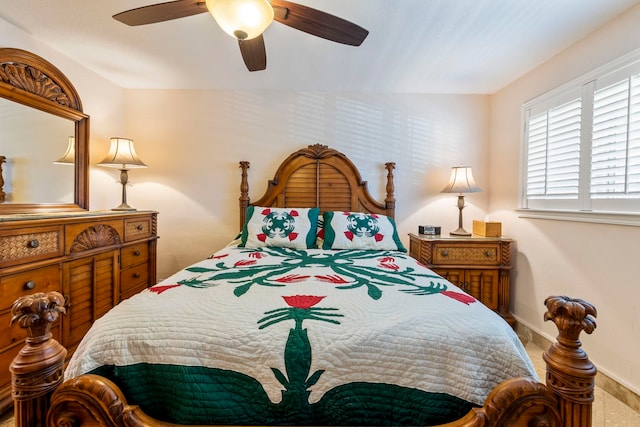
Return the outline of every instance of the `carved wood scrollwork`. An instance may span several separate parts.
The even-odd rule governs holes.
[[[531,427],[544,427],[561,426],[561,415],[558,409],[557,397],[544,385],[530,378],[515,378],[500,384],[489,396],[485,402],[483,410],[486,416],[486,425],[497,426],[507,426],[524,425],[523,420],[528,420],[527,425]]]
[[[70,380],[62,384],[51,397],[51,408],[48,415],[48,425],[63,426],[77,426],[82,425],[103,426],[113,426],[112,420],[116,421],[117,425],[123,425],[123,416],[128,405],[123,394],[111,381],[95,375],[87,374]],[[96,418],[96,414],[101,415]]]
[[[99,224],[85,229],[75,237],[70,249],[71,253],[82,252],[91,249],[120,244],[120,237],[118,232],[111,226]]]
[[[345,158],[344,154],[340,153],[335,150],[330,148],[326,145],[322,144],[313,144],[294,153],[294,155],[302,155],[314,159],[319,159],[326,158],[332,156],[338,155]]]
[[[46,99],[62,106],[71,108],[78,111],[82,111],[81,101],[75,89],[64,75],[56,67],[44,60],[28,52],[17,49],[5,48],[4,60],[0,64],[0,82],[5,83],[41,98]]]
[[[66,107],[71,107],[70,99],[65,92],[62,87],[41,71],[25,64],[17,63],[4,63],[0,65],[0,80],[33,94],[57,103]]]

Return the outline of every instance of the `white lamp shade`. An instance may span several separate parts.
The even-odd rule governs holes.
[[[66,150],[63,156],[59,159],[53,162],[56,164],[75,164],[75,137],[69,135],[68,140],[68,145]]]
[[[209,11],[221,28],[230,35],[240,40],[249,40],[261,35],[264,31],[271,23],[274,17],[274,11],[268,0],[206,0],[206,5]]]
[[[478,192],[482,191],[477,185],[473,177],[471,167],[467,166],[459,166],[457,167],[452,167],[450,179],[447,185],[441,192],[444,193],[465,193]]]
[[[115,137],[111,139],[111,144],[110,149],[106,156],[98,165],[102,166],[122,169],[143,168],[148,167],[138,157],[134,149],[133,140],[125,138]]]

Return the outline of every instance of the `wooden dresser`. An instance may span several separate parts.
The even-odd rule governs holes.
[[[453,237],[410,234],[410,255],[432,270],[439,274],[477,299],[503,317],[511,326],[515,326],[515,319],[509,311],[510,297],[510,284],[512,239],[497,237]]]
[[[56,289],[66,297],[67,313],[52,330],[54,337],[66,347],[71,355],[93,322],[120,301],[156,283],[157,212],[148,211],[108,211],[88,212],[14,215],[0,216],[0,414],[12,404],[9,365],[23,344],[26,335],[25,330],[17,326],[9,327],[13,302],[20,296]]]

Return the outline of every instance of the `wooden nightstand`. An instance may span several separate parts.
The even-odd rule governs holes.
[[[421,235],[410,233],[410,255],[426,266],[442,276],[495,311],[513,327],[517,321],[509,311],[510,293],[510,280],[512,239],[497,237],[452,237]]]

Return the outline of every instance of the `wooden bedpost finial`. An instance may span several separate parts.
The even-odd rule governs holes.
[[[396,199],[394,193],[395,193],[394,178],[393,171],[395,168],[395,162],[388,162],[384,164],[387,171],[387,176],[386,195],[385,202],[387,210],[389,216],[394,216]]]
[[[552,320],[558,329],[559,333],[557,340],[543,355],[547,368],[546,379],[547,385],[560,397],[560,409],[566,426],[579,426],[590,427],[592,423],[592,414],[591,407],[594,399],[595,377],[597,370],[581,347],[579,336],[582,331],[591,334],[596,328],[595,318],[597,314],[596,308],[592,304],[580,299],[574,299],[564,296],[552,296],[545,300],[547,311],[544,316],[545,321]]]
[[[58,320],[59,313],[66,313],[64,296],[57,292],[49,292],[45,293],[37,293],[21,297],[13,303],[11,325],[17,322],[21,327],[27,330],[29,338],[27,340],[32,342],[41,341],[49,333],[51,324]]]
[[[25,426],[45,425],[46,416],[49,405],[50,396],[62,382],[63,378],[64,361],[68,351],[59,342],[52,338],[50,330],[51,325],[57,321],[60,313],[66,313],[64,296],[57,292],[48,292],[24,296],[16,300],[12,308],[12,315],[11,324],[18,323],[22,328],[26,329],[28,334],[25,345],[13,360],[10,366],[12,377],[12,395],[14,402],[15,425],[20,427]]]
[[[240,161],[241,175],[240,196],[239,200],[240,208],[240,229],[242,230],[245,221],[246,211],[250,201],[249,195],[248,194],[249,188],[247,176],[250,165],[250,161]]]

